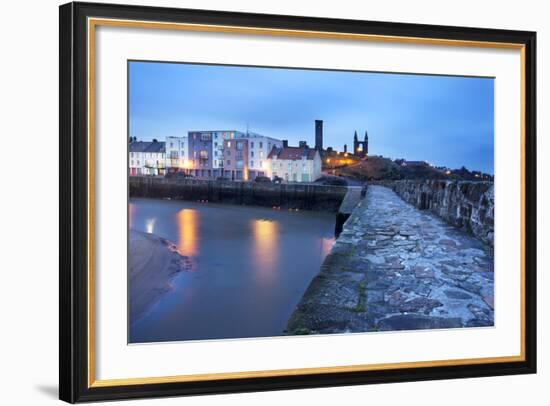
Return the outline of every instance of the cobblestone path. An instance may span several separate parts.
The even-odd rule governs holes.
[[[494,284],[493,257],[491,249],[469,234],[450,225],[429,212],[419,210],[402,200],[390,189],[380,186],[369,186],[366,199],[362,201],[345,225],[344,229],[324,263],[320,273],[312,282],[290,319],[287,328],[287,334],[324,333],[492,326],[494,322],[493,300]]]

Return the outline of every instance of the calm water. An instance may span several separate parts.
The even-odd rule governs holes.
[[[335,217],[333,213],[279,210],[267,208],[142,199],[130,199],[130,228],[153,233],[175,243],[182,254],[190,257],[195,266],[194,271],[182,272],[172,281],[173,289],[164,295],[146,316],[135,322],[130,321],[129,338],[130,343],[165,341],[273,336],[281,335],[291,314],[313,277],[319,272],[320,264],[332,246]]]

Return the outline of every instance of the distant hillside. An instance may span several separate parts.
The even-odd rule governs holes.
[[[447,173],[444,171],[428,165],[410,165],[404,166],[400,165],[388,158],[377,156],[371,156],[364,160],[350,166],[337,169],[335,174],[355,178],[362,181],[371,180],[388,180],[411,179],[437,179],[480,180],[475,172],[471,172],[464,168]]]

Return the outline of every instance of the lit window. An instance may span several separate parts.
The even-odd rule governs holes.
[[[227,143],[227,148],[230,148],[231,147],[231,143],[229,140]]]
[[[264,152],[262,151],[260,151],[260,158],[263,159],[264,157]]]

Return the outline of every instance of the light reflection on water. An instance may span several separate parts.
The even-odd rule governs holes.
[[[198,254],[197,233],[199,230],[199,211],[194,209],[181,209],[176,216],[176,221],[178,229],[178,238],[177,243],[178,251],[183,255],[193,257]]]
[[[253,255],[255,268],[258,278],[262,285],[266,285],[273,281],[274,276],[277,271],[279,253],[278,252],[278,223],[272,220],[258,219],[251,220],[252,228],[253,243],[251,255]]]
[[[129,223],[132,228],[145,232],[152,232],[175,243],[180,253],[189,257],[195,268],[194,272],[182,272],[170,282],[172,289],[139,321],[130,320],[129,341],[133,343],[144,342],[272,336],[282,335],[288,319],[313,277],[319,272],[320,265],[334,243],[334,214],[302,211],[298,212],[279,211],[266,208],[141,199],[132,199],[129,208]]]

